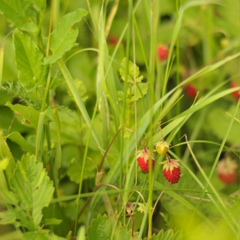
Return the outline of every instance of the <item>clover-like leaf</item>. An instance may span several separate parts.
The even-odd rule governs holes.
[[[138,66],[129,60],[128,60],[125,58],[124,58],[121,63],[121,65],[119,71],[121,78],[124,81],[128,81],[126,82],[131,83],[133,84],[137,82],[141,82],[143,80],[143,76],[138,76],[140,75],[140,71]]]

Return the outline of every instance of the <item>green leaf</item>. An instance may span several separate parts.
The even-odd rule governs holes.
[[[1,211],[0,214],[0,224],[4,225],[9,224],[11,224],[15,222],[16,220],[16,216],[13,210],[8,210],[6,211]]]
[[[16,57],[15,55],[17,65],[18,73],[20,84],[24,87],[29,91],[33,89],[39,89],[39,87],[44,87],[46,82],[47,77],[47,66],[42,65],[43,59],[43,54],[39,49],[36,43],[27,35],[17,30],[16,30],[14,34],[14,41],[15,51]]]
[[[2,186],[2,182],[0,186],[1,187],[0,198],[0,203],[5,204],[9,204],[16,205],[18,203],[18,199],[16,195],[12,192],[10,192],[7,188],[3,188]]]
[[[12,111],[14,111],[16,115],[22,124],[23,123],[24,123],[35,128],[37,128],[38,124],[39,117],[39,113],[37,110],[36,111],[32,105],[25,106],[20,104],[16,104],[14,105],[9,102],[8,101],[5,105],[9,107]]]
[[[79,229],[77,236],[77,239],[75,240],[85,240],[86,239],[85,236],[85,227],[83,226],[82,225]]]
[[[23,30],[28,31],[34,32],[38,30],[38,29],[36,25],[33,20],[32,15],[31,6],[32,0],[10,0],[12,1],[6,0],[1,0],[0,3],[0,12],[1,12],[5,15],[9,22],[13,23],[15,25]]]
[[[179,232],[175,231],[175,232],[171,229],[170,229],[166,231],[162,230],[155,236],[153,236],[152,240],[183,240],[183,238],[181,234]]]
[[[213,109],[211,111],[208,115],[208,127],[209,131],[213,132],[219,139],[223,139],[227,132],[229,127],[229,125],[232,120],[233,115],[235,110],[235,105],[232,106],[232,107],[227,110],[228,111],[219,108]],[[230,131],[227,140],[231,142],[233,145],[239,142],[239,137],[240,121],[239,123],[240,117],[240,111],[238,111],[238,113]],[[217,118],[217,125],[216,122],[216,116]]]
[[[16,166],[13,178],[10,181],[10,187],[13,192],[18,196],[19,204],[16,209],[16,216],[20,221],[21,225],[28,228],[30,230],[36,230],[40,228],[40,223],[42,219],[42,209],[49,205],[54,191],[53,184],[50,180],[41,162],[37,162],[34,155],[27,154],[22,157],[21,161],[18,162]]]
[[[33,154],[35,151],[35,147],[26,141],[24,137],[18,132],[14,132],[6,136],[7,138],[16,143],[25,151]]]
[[[0,159],[0,171],[5,170],[7,167],[10,161],[10,159],[8,158],[2,158],[4,159]]]
[[[128,83],[132,83],[132,84],[137,82],[141,82],[143,78],[143,76],[139,76],[140,74],[139,67],[135,64],[129,60],[128,60],[125,58],[124,58],[121,63],[121,65],[119,71],[121,78],[123,81],[127,81]]]
[[[94,220],[92,225],[89,229],[88,234],[88,240],[106,240],[111,239],[111,231],[113,226],[112,225],[108,217],[106,216],[101,216]]]
[[[44,222],[44,226],[51,225],[58,225],[63,221],[61,219],[53,218],[49,219],[45,219]]]
[[[65,52],[69,50],[75,45],[78,34],[78,30],[77,28],[73,28],[74,24],[75,24],[81,20],[87,13],[88,12],[82,9],[79,9],[75,11],[65,15],[62,19],[58,24],[56,29],[52,34],[51,39],[50,48],[52,52],[52,55],[45,58],[44,60],[44,64],[51,64],[55,62],[63,56]]]
[[[115,223],[105,215],[104,216],[100,216],[96,219],[93,222],[92,226],[89,228],[88,233],[88,240],[107,240],[111,239],[120,240],[127,240],[131,239],[131,234],[128,230],[128,229],[123,227],[119,225],[115,225]]]
[[[65,238],[63,238],[55,235],[51,233],[49,233],[49,230],[40,230],[42,231],[34,232],[36,231],[32,232],[28,232],[24,233],[21,239],[24,240],[68,240]]]
[[[137,83],[136,90],[132,88],[133,89],[128,88],[127,93],[130,98],[131,102],[134,102],[142,98],[143,98],[143,96],[147,94],[148,88],[148,83]]]

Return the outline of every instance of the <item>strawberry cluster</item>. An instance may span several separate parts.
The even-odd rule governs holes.
[[[165,141],[161,141],[156,144],[156,150],[158,154],[162,155],[166,155],[167,159],[167,160],[163,162],[163,174],[166,180],[171,183],[173,184],[178,183],[179,180],[181,176],[181,172],[180,167],[179,160],[171,159],[167,153],[169,149],[169,144]],[[137,157],[138,164],[142,170],[143,172],[147,173],[149,172],[150,162],[153,170],[155,164],[155,160],[154,155],[150,156],[151,155],[149,150],[145,147],[144,149],[138,152]]]

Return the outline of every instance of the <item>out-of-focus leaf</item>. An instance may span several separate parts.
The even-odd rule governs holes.
[[[170,229],[166,231],[162,230],[155,236],[153,236],[152,240],[183,240],[183,239],[182,235],[178,232],[176,231],[172,231],[174,230]]]
[[[143,96],[147,94],[148,88],[148,83],[137,83],[136,90],[132,88],[131,91],[129,88],[127,91],[128,96],[130,96],[131,102],[133,102],[138,100],[142,98],[143,98]]]
[[[50,48],[52,52],[52,55],[45,58],[44,63],[47,64],[51,64],[55,62],[63,56],[65,52],[69,50],[75,45],[78,34],[78,30],[77,28],[73,28],[74,24],[75,24],[81,20],[87,13],[88,12],[82,9],[79,9],[75,11],[67,14],[66,14],[61,20],[58,24],[56,29],[52,34],[51,39]]]
[[[132,84],[137,82],[141,82],[143,78],[143,76],[138,76],[140,75],[140,71],[138,66],[129,60],[128,60],[125,58],[124,58],[121,63],[121,65],[119,71],[121,78],[123,81],[127,81],[128,83],[132,83]]]
[[[6,105],[7,106],[13,110],[18,118],[19,118],[20,122],[27,124],[28,126],[32,126],[35,128],[37,128],[39,117],[39,113],[38,111],[34,109],[32,105],[25,106],[20,104],[16,104],[14,105],[9,102],[7,102]]]
[[[232,117],[231,114],[234,114],[235,108],[234,110],[234,106],[227,111],[224,110],[219,108],[211,109],[211,111],[208,115],[208,129],[221,139],[223,139],[227,132],[229,127],[230,122],[232,121]],[[240,123],[239,121],[235,121],[232,126],[232,128],[229,134],[228,139],[233,145],[239,142],[239,135]],[[240,122],[240,120],[240,112],[239,111],[236,117]],[[217,125],[216,122],[216,118],[217,120]]]
[[[9,210],[5,211],[1,211],[0,214],[0,224],[6,225],[7,224],[11,224],[15,222],[16,220],[16,216],[14,211],[12,210]]]
[[[31,8],[32,0],[10,0],[12,1],[5,0],[1,0],[0,3],[0,11],[5,15],[9,22],[13,23],[15,25],[23,30],[32,32],[37,31],[38,28],[33,20],[32,16],[33,12],[32,13]],[[40,1],[42,2],[41,5],[45,1]]]
[[[32,154],[35,152],[35,147],[26,141],[22,135],[18,132],[14,132],[10,134],[7,137],[7,138],[16,143],[21,147],[22,147],[23,150]]]
[[[22,240],[68,240],[65,238],[63,238],[49,232],[49,230],[40,230],[42,231],[34,232],[36,231],[32,232],[28,232],[24,233],[21,239]]]
[[[114,239],[117,240],[127,240],[131,239],[131,234],[127,229],[123,228],[120,226],[115,226],[114,222],[106,216],[101,216],[94,220],[92,225],[89,229],[88,234],[88,240],[103,240],[111,239],[111,236],[114,236]],[[114,230],[114,234],[113,232]]]
[[[29,91],[34,89],[37,90],[44,87],[47,79],[47,66],[43,65],[43,54],[39,49],[35,41],[26,34],[16,30],[14,34],[15,57],[17,65],[19,80],[22,86],[29,90]]]

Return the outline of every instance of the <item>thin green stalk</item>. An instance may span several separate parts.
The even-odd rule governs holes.
[[[3,68],[4,54],[4,50],[3,46],[1,46],[0,51],[0,89],[2,86],[2,82]]]
[[[120,153],[121,158],[120,165],[119,185],[120,187],[118,188],[122,189],[123,185],[123,171],[124,167],[122,159],[124,158],[124,154],[125,150],[124,148],[125,144],[125,141],[129,141],[128,140],[124,138],[124,134],[125,128],[127,128],[128,127],[126,122],[127,112],[128,105],[127,102],[127,93],[128,85],[127,81],[124,81],[124,97],[125,95],[123,102],[123,112],[122,117],[123,115],[123,120],[122,127],[123,125],[123,130],[121,134]],[[126,55],[126,59],[129,60],[130,52],[131,39],[132,29],[133,8],[133,1],[129,0],[128,9],[128,27],[127,38]],[[122,204],[124,209],[123,213],[124,223],[124,225],[126,220],[125,213],[125,208],[128,200],[129,192],[130,191],[125,191],[122,198],[120,201]],[[126,76],[128,75],[128,71],[129,71],[127,61],[126,62],[126,67],[125,65],[126,72]]]
[[[176,43],[176,64],[177,68],[176,75],[176,85],[179,85],[181,81],[180,68],[181,68],[180,57],[180,42],[179,38],[177,38]],[[181,6],[181,0],[177,0],[176,5],[177,19],[178,17],[179,10]],[[176,115],[178,115],[182,110],[181,105],[182,107],[182,103],[180,101],[177,105],[177,111]],[[178,141],[182,134],[181,130],[177,133],[176,140]],[[178,153],[179,155],[181,150],[180,148],[179,148],[177,149]]]
[[[226,143],[231,130],[232,126],[239,111],[240,103],[240,101],[238,101],[234,115],[233,114],[232,119],[229,125],[229,127],[225,135],[225,137],[222,141],[221,145],[214,161],[211,171],[209,175],[209,179],[211,179],[213,174],[215,170],[220,157],[223,151],[224,147]]]
[[[198,168],[201,174],[206,182],[206,186],[202,186],[204,191],[203,194],[207,194],[208,196],[212,201],[228,224],[230,228],[236,235],[237,233],[237,223],[233,218],[227,209],[226,205],[212,184],[204,171],[198,161],[194,153],[193,152],[191,147],[187,140],[186,140],[189,150],[194,160],[194,161]],[[215,198],[210,194],[209,194],[207,189],[206,188],[208,186],[215,197]]]
[[[152,0],[150,6],[150,43],[149,72],[148,76],[149,74],[148,80],[149,78],[150,94],[150,109],[153,109],[153,106],[155,102],[155,89],[154,91],[155,83],[155,79],[156,57],[156,43],[157,35],[158,19],[159,15],[158,10],[159,9],[158,0]],[[148,182],[149,180],[148,193],[148,238],[150,239],[152,236],[152,211],[153,193],[152,188],[153,190],[153,181],[152,160],[152,156],[150,156],[149,171],[149,175]],[[150,136],[154,136],[153,135],[153,131],[154,129],[153,122],[154,122],[153,115],[154,115],[153,110],[150,115],[151,115],[150,128]],[[152,137],[150,137],[149,141],[150,149],[150,154],[153,155],[153,141]]]
[[[79,92],[76,87],[73,79],[71,75],[63,61],[64,60],[58,60],[58,64],[61,71],[65,79],[70,91],[71,92],[76,103],[87,125],[90,130],[92,127],[90,118],[83,102],[80,95],[79,96]],[[94,129],[92,129],[92,134],[95,141],[100,151],[103,152],[100,142],[96,133]]]

